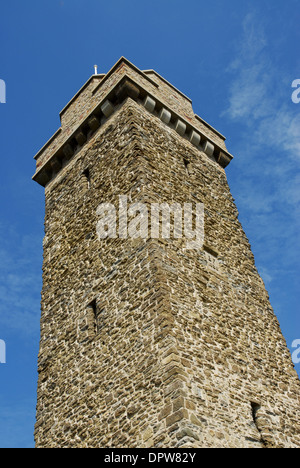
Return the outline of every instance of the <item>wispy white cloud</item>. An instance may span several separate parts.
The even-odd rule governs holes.
[[[271,272],[269,271],[264,267],[259,267],[258,265],[258,269],[261,276],[263,280],[267,287],[272,281],[273,279],[273,276]]]
[[[296,106],[291,100],[292,89],[289,75],[279,67],[277,59],[271,52],[269,39],[265,33],[263,18],[253,11],[244,18],[242,35],[237,42],[236,53],[226,72],[229,80],[226,108],[221,116],[238,125],[240,132],[239,141],[236,146],[237,152],[232,173],[239,175],[232,180],[231,188],[238,194],[237,201],[238,207],[247,223],[247,234],[256,241],[256,249],[261,252],[261,260],[265,259],[266,263],[261,263],[260,272],[268,284],[283,270],[296,271],[298,267],[299,253],[297,246],[300,223],[299,209],[300,195],[300,105]]]
[[[38,333],[39,329],[40,307],[39,307],[41,284],[41,261],[42,257],[41,244],[41,239],[38,237],[24,235],[20,229],[20,233],[12,226],[2,222],[0,226],[0,241],[1,243],[0,254],[0,334],[3,339],[3,334],[11,331],[16,332],[24,337],[28,337]]]
[[[229,88],[228,105],[223,114],[233,120],[243,122],[250,131],[254,132],[254,139],[257,145],[262,145],[266,148],[275,147],[282,151],[289,152],[291,158],[300,158],[300,115],[295,106],[291,106],[291,95],[292,91],[288,76],[278,66],[275,61],[268,53],[268,44],[261,19],[253,12],[247,15],[243,23],[243,35],[237,49],[236,56],[228,68],[227,72],[232,74],[233,78]]]

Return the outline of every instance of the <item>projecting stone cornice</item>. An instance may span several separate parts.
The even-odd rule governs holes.
[[[32,179],[45,187],[85,144],[92,136],[127,98],[130,97],[184,138],[217,163],[224,169],[232,159],[232,155],[227,151],[223,136],[193,112],[191,100],[151,69],[143,72],[122,57],[106,75],[93,75],[63,109],[60,114],[61,126],[57,131],[36,155],[36,172]]]

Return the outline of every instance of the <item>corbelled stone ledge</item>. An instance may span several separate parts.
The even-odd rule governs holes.
[[[151,70],[143,72],[138,69],[126,59],[122,57],[106,75],[93,75],[71,100],[60,113],[61,127],[35,156],[36,162],[36,172],[32,179],[45,187],[86,143],[89,139],[122,104],[128,97],[143,105],[145,109],[170,127],[182,137],[188,140],[208,157],[224,168],[228,165],[233,157],[226,149],[223,136],[193,112],[190,99],[171,85],[157,73]]]

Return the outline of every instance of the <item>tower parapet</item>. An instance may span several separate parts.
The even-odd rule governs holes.
[[[143,72],[138,69],[125,58],[121,58],[107,74],[93,75],[70,101],[60,113],[61,126],[57,131],[36,155],[36,172],[33,179],[43,186],[53,179],[56,175],[81,148],[101,125],[120,107],[128,96],[145,107],[148,111],[157,116],[167,125],[218,163],[222,167],[226,167],[233,157],[227,150],[225,144],[225,138],[211,126],[193,112],[191,100],[164,79],[153,70],[148,70]]]

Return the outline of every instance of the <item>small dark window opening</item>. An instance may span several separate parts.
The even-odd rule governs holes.
[[[260,405],[256,403],[252,402],[251,403],[252,415],[254,423],[255,423],[256,426],[257,424],[257,413],[260,408]]]
[[[83,171],[83,175],[87,183],[88,190],[90,188],[91,182],[90,174],[90,170],[88,168]]]
[[[255,425],[260,435],[260,439],[263,446],[263,447],[267,447],[267,444],[262,435],[262,432],[261,427],[258,420],[258,412],[261,408],[261,406],[259,404],[252,402],[251,403],[252,417]]]
[[[184,158],[184,160],[183,158],[184,164],[186,171],[187,174],[190,175],[190,161],[188,159]]]
[[[97,305],[96,300],[93,300],[87,307],[87,315],[88,323],[89,337],[93,337],[97,334],[98,330],[98,322]]]
[[[203,247],[204,250],[211,255],[217,258],[218,258],[218,253],[210,247],[208,245],[204,244]]]

